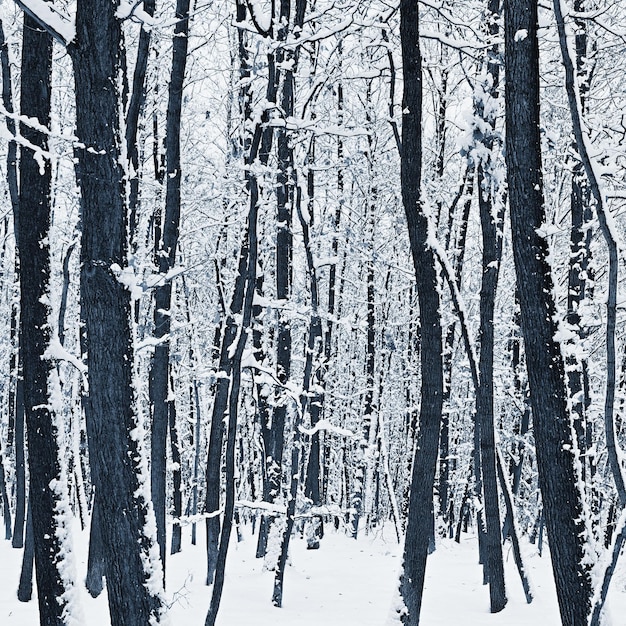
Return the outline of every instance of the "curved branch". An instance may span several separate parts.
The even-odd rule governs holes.
[[[606,336],[606,354],[607,380],[604,410],[604,415],[607,450],[611,468],[621,505],[626,507],[626,484],[618,455],[618,445],[615,434],[614,415],[616,364],[615,332],[616,324],[618,274],[618,238],[612,218],[606,206],[600,186],[600,179],[590,155],[589,139],[583,129],[582,108],[580,104],[580,96],[575,77],[574,65],[568,44],[568,37],[562,9],[562,0],[554,0],[554,8],[563,62],[565,69],[565,84],[577,150],[584,168],[595,203],[601,232],[608,248],[609,262]]]

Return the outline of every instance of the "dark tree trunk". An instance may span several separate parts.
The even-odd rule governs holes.
[[[0,482],[2,502],[2,512],[5,529],[5,540],[12,540],[12,524],[10,503],[7,486],[6,477],[4,466],[4,456],[0,448]]]
[[[493,383],[494,314],[499,265],[501,253],[503,206],[497,211],[499,223],[495,222],[492,202],[498,199],[486,197],[483,185],[490,185],[480,174],[483,169],[479,169],[479,196],[480,214],[483,238],[483,270],[480,299],[480,347],[479,378],[480,382],[476,398],[477,421],[479,422],[481,463],[486,529],[484,540],[486,569],[490,587],[491,612],[495,613],[503,609],[507,601],[505,589],[501,541],[501,530],[497,483]]]
[[[75,71],[77,135],[82,146],[77,149],[83,225],[80,285],[82,314],[85,322],[89,391],[85,404],[90,461],[93,481],[102,506],[101,533],[105,552],[108,599],[112,622],[121,626],[141,626],[160,619],[162,601],[159,594],[146,584],[150,574],[144,567],[155,538],[146,535],[147,506],[144,481],[146,477],[140,475],[141,452],[137,435],[137,421],[133,380],[134,358],[132,341],[130,293],[118,279],[117,273],[127,266],[127,208],[120,148],[120,87],[118,83],[123,67],[123,50],[120,20],[115,15],[117,4],[102,0],[81,0],[77,7],[75,40],[69,47]],[[159,564],[151,561],[149,566],[158,570]]]
[[[427,553],[432,532],[431,525],[433,510],[433,486],[437,460],[443,396],[442,336],[439,308],[438,278],[433,251],[428,245],[429,225],[421,203],[421,163],[422,149],[421,126],[422,91],[421,56],[419,45],[419,12],[417,3],[412,0],[400,0],[400,27],[404,83],[401,163],[401,187],[415,272],[420,315],[421,337],[421,372],[422,376],[420,421],[412,472],[408,518],[403,556],[403,565],[400,582],[400,592],[405,605],[401,618],[403,624],[414,626],[419,623]]]
[[[46,160],[42,169],[31,148],[21,147],[19,214],[15,232],[20,261],[20,332],[23,367],[24,407],[27,426],[29,459],[29,514],[31,518],[40,619],[40,624],[65,624],[63,614],[67,601],[67,583],[61,575],[64,552],[57,531],[60,522],[55,509],[61,506],[63,490],[67,487],[62,483],[54,413],[55,409],[50,403],[49,377],[54,366],[44,355],[50,343],[49,307],[45,302],[49,298],[50,278],[49,233],[51,218],[51,161]],[[21,115],[37,119],[39,124],[48,127],[50,123],[52,65],[52,37],[40,28],[32,18],[25,13],[24,20],[21,74]],[[32,145],[47,151],[47,135],[25,124],[20,124],[21,135]]]
[[[35,549],[32,522],[32,518],[29,507],[26,523],[26,536],[22,558],[22,562],[20,576],[17,593],[17,597],[20,602],[28,602],[32,599],[33,581],[33,574],[35,555]]]
[[[539,477],[561,618],[564,626],[577,626],[587,623],[591,594],[590,566],[585,553],[586,528],[581,494],[578,488],[572,448],[570,415],[568,411],[564,365],[559,345],[554,338],[557,331],[547,241],[538,233],[545,222],[542,171],[539,108],[539,56],[537,32],[537,0],[505,2],[506,96],[506,150],[514,259],[520,300],[521,326],[525,344]]]
[[[224,431],[224,423],[229,400],[230,380],[233,370],[232,346],[236,339],[238,327],[234,316],[242,312],[248,256],[248,248],[245,241],[240,251],[238,271],[229,312],[224,322],[219,361],[219,376],[213,405],[207,457],[206,476],[205,510],[208,515],[206,519],[207,545],[207,585],[212,583],[219,556],[219,539],[221,532],[220,509],[222,454]]]
[[[138,218],[137,214],[140,200],[139,195],[140,174],[139,149],[137,142],[140,115],[145,101],[146,90],[145,85],[145,79],[149,54],[151,35],[151,30],[142,22],[139,37],[137,55],[132,84],[132,91],[126,118],[126,142],[128,158],[130,167],[129,186],[129,224],[131,248],[132,254],[136,252]],[[148,16],[153,16],[155,9],[155,0],[144,0],[143,9]]]
[[[106,566],[105,561],[105,553],[101,531],[102,519],[102,506],[98,495],[98,491],[96,490],[93,501],[90,530],[87,572],[85,583],[86,588],[92,597],[95,598],[99,596],[103,589]]]
[[[25,462],[25,426],[24,403],[24,388],[22,366],[21,347],[18,347],[18,360],[15,401],[14,441],[15,463],[15,499],[15,516],[12,543],[13,548],[22,548],[24,544],[24,526],[26,518],[26,485]],[[20,257],[16,253],[16,259]],[[22,342],[18,338],[18,344]]]
[[[291,295],[292,273],[293,239],[291,231],[294,193],[293,168],[294,164],[293,151],[289,134],[286,128],[282,127],[276,130],[278,169],[276,185],[277,214],[276,221],[277,227],[275,256],[276,290],[276,299],[286,304]],[[288,383],[291,375],[291,322],[289,314],[281,308],[279,308],[276,338],[276,377],[280,386],[276,391],[276,400],[271,419],[271,428],[265,429],[267,490],[269,501],[273,502],[281,494],[284,436],[288,399],[282,388]],[[284,117],[294,116],[294,69],[285,69],[280,102]],[[291,23],[291,0],[280,0],[277,41],[282,43],[287,39]],[[276,63],[278,67],[294,60],[294,53],[279,47],[276,53]],[[280,84],[280,76],[277,70],[273,83],[276,90]],[[267,533],[269,529],[268,519],[260,529]]]
[[[490,51],[490,59],[487,64],[487,71],[491,81],[491,85],[485,85],[484,91],[475,101],[476,114],[491,128],[481,140],[487,156],[479,162],[477,169],[477,184],[483,248],[482,261],[482,278],[480,296],[480,329],[479,384],[476,397],[476,411],[480,437],[480,448],[485,518],[484,554],[486,571],[489,582],[491,613],[500,612],[507,603],[502,552],[502,541],[496,466],[496,442],[495,438],[493,361],[494,357],[494,321],[495,303],[502,248],[504,209],[504,197],[493,171],[498,165],[496,155],[497,146],[493,133],[495,129],[497,109],[493,102],[497,100],[499,93],[499,77],[498,46],[494,45]],[[500,13],[500,0],[490,0],[488,5],[489,19],[489,35],[498,36],[498,17]]]
[[[225,566],[233,520],[235,504],[235,449],[241,375],[241,362],[252,318],[253,300],[255,291],[258,254],[257,227],[258,203],[258,190],[256,186],[256,180],[253,175],[249,180],[250,188],[250,205],[246,233],[246,239],[242,245],[241,258],[245,260],[244,268],[240,267],[242,282],[245,292],[241,307],[242,316],[240,329],[231,362],[231,377],[228,401],[228,428],[225,455],[225,480],[226,484],[224,510],[224,519],[219,540],[219,546],[215,569],[215,575],[210,606],[205,621],[205,626],[214,626],[220,605],[224,582]]]
[[[176,403],[173,398],[168,401],[168,419],[172,461],[174,468],[172,472],[173,476],[173,513],[175,519],[180,519],[182,515],[182,464],[179,436],[176,420]],[[181,551],[182,547],[182,528],[179,522],[175,521],[173,525],[170,554],[175,554]],[[170,378],[170,385],[173,390],[174,387],[174,381]]]
[[[317,277],[309,231],[309,224],[303,215],[301,207],[301,192],[298,188],[296,203],[299,219],[302,229],[310,287],[311,299],[311,314],[308,335],[302,389],[300,400],[302,417],[311,415],[311,424],[319,418],[319,411],[321,396],[316,392],[311,393],[310,389],[313,379],[315,366],[321,352],[322,332],[321,319],[319,315],[319,302]],[[299,470],[301,446],[300,422],[302,418],[298,417],[294,426],[291,457],[289,498],[287,506],[287,519],[282,538],[280,554],[276,569],[272,599],[272,603],[278,607],[282,606],[285,570],[287,562],[290,539],[294,524],[299,478]],[[319,548],[319,542],[313,532],[313,537],[307,538],[309,548]],[[319,482],[317,495],[319,499]]]
[[[167,451],[169,377],[170,359],[169,337],[171,325],[172,281],[166,276],[175,266],[178,242],[181,204],[181,186],[180,133],[184,78],[187,58],[189,23],[189,0],[177,0],[172,55],[172,67],[168,103],[166,127],[166,189],[165,212],[163,224],[158,224],[157,232],[163,232],[160,239],[155,238],[156,259],[162,282],[156,287],[154,316],[156,345],[150,374],[150,396],[152,405],[151,478],[152,499],[157,523],[157,537],[165,577],[166,541],[166,473]]]

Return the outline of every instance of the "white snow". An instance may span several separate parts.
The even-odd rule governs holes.
[[[395,539],[395,532],[390,524],[367,535],[363,531],[356,542],[327,523],[320,550],[306,550],[306,541],[297,533],[291,541],[290,562],[285,577],[283,609],[274,608],[270,602],[274,573],[263,569],[263,560],[255,558],[256,539],[249,524],[242,527],[243,541],[238,544],[234,533],[228,557],[224,593],[218,619],[221,626],[248,624],[275,626],[383,626],[398,623],[392,607],[397,605],[397,585],[402,551]],[[508,604],[500,614],[490,614],[488,588],[482,585],[482,573],[477,561],[477,541],[472,535],[464,535],[459,545],[448,539],[438,541],[437,549],[428,559],[421,623],[430,626],[449,626],[455,624],[474,626],[556,626],[560,623],[548,551],[539,556],[536,548],[523,541],[526,562],[536,595],[532,604],[527,605],[508,543],[504,553]],[[196,546],[190,545],[189,532],[183,531],[183,552],[168,557],[166,598],[171,624],[203,624],[212,591],[205,585],[204,539],[201,532]],[[36,598],[24,605],[16,600],[16,592],[22,552],[11,548],[10,541],[1,541],[0,547],[0,623],[4,626],[31,626],[38,623]],[[78,591],[88,626],[109,626],[106,592],[93,600],[80,585]],[[626,615],[626,566],[620,561],[609,595],[609,605],[614,615]],[[83,580],[86,572],[88,532],[74,530],[78,580]]]
[[[527,29],[520,29],[515,33],[514,37],[514,41],[517,42],[522,41],[526,39],[528,35],[528,33]]]
[[[41,24],[47,26],[51,33],[64,45],[68,44],[75,38],[75,30],[74,17],[66,14],[54,7],[54,5],[43,0],[16,0],[16,3],[20,6],[36,20]]]

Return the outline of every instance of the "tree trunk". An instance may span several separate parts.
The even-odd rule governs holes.
[[[63,572],[65,547],[61,540],[65,529],[57,511],[63,506],[67,487],[61,473],[54,412],[60,409],[51,404],[54,391],[49,385],[54,363],[44,355],[50,344],[51,325],[49,317],[50,261],[49,232],[51,221],[51,163],[46,159],[42,168],[32,149],[22,146],[20,162],[19,216],[15,231],[20,261],[20,331],[23,366],[24,407],[27,426],[29,461],[29,514],[31,518],[40,619],[40,624],[66,624],[65,612],[71,582]],[[52,36],[40,28],[30,16],[25,13],[24,20],[21,74],[21,114],[48,128],[50,122],[52,63]],[[44,151],[48,150],[47,135],[25,124],[20,124],[21,135],[32,145]]]
[[[25,426],[24,403],[24,390],[21,349],[20,344],[22,340],[18,339],[18,355],[16,388],[15,397],[14,445],[15,463],[15,515],[12,542],[12,548],[22,548],[24,544],[24,528],[26,517],[26,493],[25,452]],[[20,254],[16,253],[17,260]]]
[[[180,519],[182,515],[182,464],[180,444],[176,419],[177,416],[175,399],[168,399],[168,421],[173,468],[172,472],[173,476],[173,514],[175,519]],[[173,525],[170,554],[175,554],[181,551],[182,547],[182,529],[179,522],[175,521]],[[174,390],[174,381],[171,377],[170,382],[170,388]]]
[[[412,473],[408,518],[403,556],[403,566],[400,582],[400,592],[405,605],[401,618],[403,624],[416,626],[419,622],[429,539],[431,535],[431,517],[433,513],[433,488],[437,459],[443,395],[442,338],[439,308],[438,278],[433,251],[428,245],[429,231],[428,219],[421,204],[421,158],[422,154],[421,123],[422,92],[421,57],[419,46],[419,12],[417,3],[412,0],[400,0],[400,27],[404,83],[401,163],[401,187],[415,272],[420,314],[421,336],[421,372],[422,376],[420,421]]]
[[[499,166],[497,153],[498,147],[494,136],[499,88],[498,46],[494,45],[490,51],[491,60],[487,64],[487,72],[491,82],[475,87],[482,92],[475,95],[476,114],[485,122],[484,127],[491,128],[480,139],[486,154],[477,165],[477,184],[483,248],[482,261],[482,276],[480,296],[480,329],[479,384],[476,397],[476,414],[479,425],[481,464],[486,532],[484,538],[484,552],[486,573],[489,581],[491,613],[500,612],[507,603],[502,552],[502,541],[496,466],[496,446],[494,412],[494,322],[495,304],[502,249],[504,210],[503,192],[499,187],[497,172]],[[488,7],[489,19],[489,34],[495,37],[498,33],[498,18],[500,11],[500,0],[490,0]]]
[[[150,48],[151,30],[146,24],[142,23],[140,32],[132,85],[132,91],[126,118],[126,142],[128,158],[130,168],[129,185],[129,223],[131,250],[132,255],[136,252],[138,219],[140,174],[139,149],[137,142],[140,115],[145,101],[146,90],[145,85],[145,79]],[[147,15],[153,16],[155,9],[155,0],[144,0],[143,9]]]
[[[20,576],[17,593],[17,597],[20,602],[28,602],[32,599],[33,579],[33,570],[34,566],[35,550],[32,523],[32,518],[29,507],[26,523],[26,536],[22,558],[22,562]]]
[[[513,251],[520,301],[522,331],[525,343],[539,478],[561,618],[564,626],[578,626],[587,622],[591,595],[590,564],[585,551],[586,531],[585,518],[572,451],[571,425],[567,402],[564,366],[559,345],[554,337],[557,331],[547,241],[539,232],[545,221],[542,172],[539,109],[539,56],[537,32],[537,0],[505,2],[506,98],[506,158],[508,173]]]
[[[168,400],[169,392],[170,346],[169,337],[171,325],[172,279],[166,276],[175,267],[178,243],[181,203],[181,184],[180,135],[183,89],[187,56],[189,24],[189,0],[177,0],[172,55],[172,67],[168,103],[166,126],[166,197],[163,224],[159,224],[157,231],[162,233],[162,237],[154,242],[157,262],[161,280],[155,291],[154,333],[157,340],[150,373],[150,397],[152,405],[151,474],[152,499],[157,523],[157,537],[165,577],[166,541],[166,487],[167,441],[169,406]]]
[[[103,581],[106,569],[105,562],[105,553],[101,531],[102,521],[102,507],[97,489],[94,495],[91,518],[87,570],[85,585],[88,591],[93,598],[98,597],[103,589]]]
[[[158,589],[161,579],[160,564],[149,557],[155,538],[148,534],[149,500],[145,476],[141,474],[142,451],[137,422],[133,378],[134,358],[132,341],[130,292],[117,278],[127,265],[127,208],[120,148],[120,97],[123,48],[120,22],[115,14],[118,4],[102,0],[80,0],[77,7],[75,40],[68,48],[72,57],[75,73],[77,135],[81,145],[77,150],[83,221],[80,286],[82,314],[85,322],[89,391],[85,406],[92,478],[102,506],[101,533],[105,551],[108,599],[112,622],[121,626],[140,626],[161,620],[162,600]]]

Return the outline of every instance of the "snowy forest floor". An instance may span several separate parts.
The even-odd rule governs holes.
[[[224,591],[218,621],[221,626],[239,626],[247,624],[279,626],[381,626],[390,623],[400,564],[401,549],[396,542],[391,527],[354,540],[331,528],[323,539],[319,551],[306,551],[306,542],[297,535],[292,539],[290,561],[285,578],[284,606],[280,610],[270,604],[274,574],[263,569],[263,561],[254,557],[256,541],[249,526],[242,529],[243,542],[233,540],[228,558]],[[421,620],[423,626],[452,626],[456,624],[471,626],[557,626],[560,621],[547,549],[540,558],[535,547],[525,543],[525,554],[535,598],[532,604],[527,605],[508,544],[504,548],[508,602],[504,611],[493,616],[489,612],[488,588],[482,585],[482,571],[477,562],[477,544],[475,536],[463,535],[461,545],[447,539],[438,541],[437,550],[429,557]],[[197,546],[190,545],[188,527],[183,529],[183,552],[168,558],[168,592],[171,625],[200,626],[204,621],[210,598],[210,590],[204,585],[205,571],[203,528],[199,528]],[[5,626],[33,626],[39,622],[35,590],[31,603],[21,603],[15,598],[23,551],[12,549],[9,541],[1,541],[0,546],[0,625]],[[80,595],[80,613],[77,622],[86,626],[104,626],[109,624],[105,592],[94,601],[83,588]],[[609,609],[613,616],[612,626],[626,625],[626,563],[620,562],[609,595]],[[88,533],[79,533],[76,538],[76,563],[79,579],[85,579]]]

